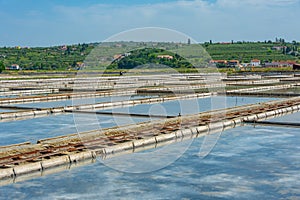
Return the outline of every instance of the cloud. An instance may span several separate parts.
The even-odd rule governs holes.
[[[96,41],[102,41],[110,36],[129,29],[145,27],[160,27],[173,29],[185,33],[200,42],[211,40],[216,41],[245,40],[258,40],[273,39],[276,37],[283,37],[289,40],[300,40],[300,29],[294,25],[298,23],[297,18],[300,18],[299,9],[299,0],[220,0],[210,1],[206,0],[182,1],[177,1],[149,4],[128,5],[124,4],[115,5],[111,4],[93,4],[82,6],[69,6],[57,4],[51,7],[47,8],[47,14],[41,15],[35,19],[16,15],[8,15],[1,18],[9,19],[6,29],[10,32],[22,32],[22,38],[12,38],[17,33],[10,35],[6,35],[5,38],[11,37],[10,41],[19,41],[25,43],[34,43],[55,44],[72,43]],[[38,15],[38,11],[28,11],[30,16]],[[17,28],[15,23],[10,23],[10,21],[20,21]],[[0,41],[0,45],[4,43]]]
[[[294,5],[299,3],[299,0],[217,0],[216,4],[230,6],[264,6],[262,7],[271,6],[289,6]]]

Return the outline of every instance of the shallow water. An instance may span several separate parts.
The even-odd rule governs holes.
[[[62,100],[45,102],[31,103],[19,104],[15,104],[15,106],[22,107],[44,108],[60,107],[76,105],[88,104],[92,104],[106,102],[111,102],[127,100],[139,99],[146,98],[152,98],[148,96],[131,95],[133,96],[112,96],[108,97],[90,98],[74,99],[66,100]]]
[[[14,112],[14,110],[2,109],[0,109],[0,113],[3,112],[3,113],[6,112]]]
[[[0,132],[0,146],[12,144],[25,142],[29,141],[33,143],[40,139],[59,136],[69,134],[77,133],[78,128],[82,131],[86,131],[93,130],[101,128],[107,128],[117,126],[122,121],[122,118],[107,116],[97,116],[97,120],[93,121],[89,121],[89,123],[82,124],[81,122],[77,122],[77,125],[74,121],[73,114],[62,114],[60,115],[50,116],[39,118],[34,118],[29,120],[25,120],[6,122],[0,122],[1,127]],[[149,120],[148,118],[131,118],[131,121],[137,123]],[[87,119],[94,118],[94,115],[80,115],[80,117]]]
[[[146,166],[152,163],[163,166],[158,170],[150,171],[146,173],[127,173],[123,171],[118,171],[116,165],[128,160],[134,162],[137,154],[126,155],[110,159],[105,162],[99,158],[96,163],[37,178],[0,187],[0,199],[300,199],[300,150],[299,146],[300,140],[299,129],[295,128],[263,127],[250,125],[229,130],[222,133],[215,147],[205,158],[199,157],[200,148],[205,138],[195,139],[191,144],[184,142],[167,146],[174,154],[184,147],[188,146],[187,150],[175,162],[167,163],[160,154],[154,154],[139,161],[140,166]],[[59,135],[76,132],[73,115],[69,114],[19,121],[1,123],[0,136],[0,145],[14,143]],[[256,98],[228,97],[227,106],[232,106],[271,100],[266,98]],[[97,116],[102,128],[120,125],[118,120],[124,124],[128,123],[120,118],[106,116]],[[198,99],[200,106],[196,109],[187,109],[186,113],[191,113],[218,107],[223,105],[210,106],[210,98]],[[178,106],[183,106],[178,102],[165,102],[163,107],[168,115],[179,113]],[[130,112],[145,113],[152,109],[152,113],[161,107],[150,107],[154,105],[141,105],[130,108]],[[273,119],[271,121],[294,122],[299,122],[300,112],[279,118]],[[161,148],[139,153],[142,157],[144,153],[155,152]],[[139,117],[136,122],[147,120]],[[188,99],[187,105],[193,105]],[[134,171],[138,172],[139,169],[131,169]],[[220,103],[220,98],[215,101]],[[84,118],[89,116],[79,115]]]
[[[279,118],[274,118],[266,121],[279,122],[285,122],[296,123],[300,123],[300,112],[296,112],[298,113],[295,113],[291,115],[287,115]]]
[[[144,104],[138,105],[131,107],[127,107],[111,109],[104,110],[108,112],[125,113],[151,114],[156,115],[167,115],[176,116],[180,113],[181,115],[190,114],[195,114],[201,112],[232,107],[237,106],[247,105],[248,104],[252,104],[274,100],[277,98],[268,98],[246,97],[242,97],[220,96],[213,96],[213,97],[193,99],[172,101],[169,101],[157,104]]]
[[[99,160],[93,164],[19,183],[0,187],[0,199],[300,199],[300,151],[299,144],[300,140],[299,129],[291,128],[259,127],[245,126],[223,132],[217,144],[207,157],[203,158],[198,156],[203,138],[196,139],[182,156],[176,161],[157,171],[139,174],[125,173],[103,165]],[[182,144],[173,145],[174,151]]]
[[[33,143],[40,139],[75,133],[80,132],[98,129],[137,123],[152,120],[160,120],[156,118],[151,119],[147,118],[121,117],[115,116],[94,115],[79,114],[62,114],[58,115],[50,115],[50,116],[34,118],[29,120],[21,120],[6,122],[0,122],[1,129],[0,130],[0,146],[5,145],[29,141]],[[172,101],[159,104],[146,104],[122,108],[114,109],[113,112],[124,112],[148,114],[171,115],[176,115],[180,112],[183,114],[193,114],[214,109],[228,107],[272,100],[273,99],[267,98],[237,97],[212,97],[206,98],[188,100]],[[35,105],[39,106],[39,102]]]

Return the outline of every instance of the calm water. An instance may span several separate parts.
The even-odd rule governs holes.
[[[3,112],[14,112],[14,110],[2,109],[0,109],[0,113]]]
[[[71,114],[62,114],[60,115],[55,115],[39,118],[35,118],[28,120],[5,122],[0,122],[1,127],[0,132],[0,145],[5,145],[30,141],[33,143],[40,139],[75,133],[79,130],[80,132],[85,131],[93,130],[101,128],[106,128],[123,125],[137,123],[150,120],[147,118],[138,118],[126,117],[95,115]],[[272,100],[269,98],[236,97],[210,97],[208,98],[165,102],[161,104],[146,104],[129,107],[114,109],[113,112],[123,112],[148,114],[171,115],[178,115],[178,113],[187,114],[193,114],[202,111],[206,111],[219,108],[229,107]],[[44,105],[44,103],[35,103],[36,106]],[[157,121],[157,118],[152,119]]]
[[[15,104],[15,106],[25,107],[44,108],[60,107],[76,105],[89,104],[99,103],[106,102],[112,102],[125,100],[129,100],[147,98],[152,98],[148,96],[131,95],[133,96],[113,96],[109,97],[91,98],[75,99],[65,100],[53,101],[45,102],[31,103],[19,104]]]
[[[26,181],[0,187],[0,199],[300,199],[300,141],[299,128],[262,127],[245,126],[223,132],[217,144],[206,158],[199,157],[200,148],[204,139],[200,138],[193,141],[189,147],[179,159],[157,170],[146,173],[128,173],[116,170],[113,165],[107,166],[100,159],[95,163],[50,175],[45,176]],[[0,136],[0,145],[15,143],[29,140],[33,142],[38,139],[77,132],[73,115],[58,115],[29,120],[8,122],[1,123]],[[139,105],[134,107],[115,109],[119,112],[151,113],[155,114],[159,111],[165,110],[165,114],[174,115],[179,112],[186,113],[194,113],[224,106],[223,97],[217,97],[216,99],[206,98],[197,100],[198,106],[194,106],[195,100],[167,102],[155,105]],[[97,122],[96,126],[107,127],[126,124],[132,121],[141,122],[149,119],[139,118],[127,119],[108,116],[97,116]],[[260,98],[227,97],[227,107],[272,100],[268,98]],[[287,116],[271,120],[274,121],[299,122],[300,112]],[[145,165],[152,162],[165,163],[160,154],[153,157],[145,157],[140,164]],[[175,153],[188,142],[182,142],[168,147]],[[131,154],[125,156],[109,159],[115,162],[126,160],[125,158],[135,158],[136,154]],[[87,129],[93,129],[95,125],[82,125]],[[83,118],[90,118],[86,115],[79,115]]]
[[[133,174],[117,171],[104,165],[99,161],[93,164],[23,182],[0,187],[0,193],[1,199],[300,199],[300,145],[299,129],[291,128],[257,127],[245,126],[223,132],[216,146],[210,154],[203,159],[198,156],[200,146],[203,139],[197,139],[178,160],[160,170],[141,174]],[[285,121],[295,118],[299,119],[300,114],[295,114],[279,120]],[[174,145],[174,151],[179,146]]]
[[[214,96],[216,97],[203,98],[186,100],[174,101],[169,101],[158,104],[147,104],[137,105],[133,107],[129,107],[110,109],[106,110],[107,112],[136,113],[144,114],[165,115],[171,115],[176,116],[180,113],[184,115],[185,114],[195,114],[201,112],[218,109],[228,108],[231,107],[244,105],[251,104],[273,100],[276,98],[264,98],[250,97],[246,97]]]

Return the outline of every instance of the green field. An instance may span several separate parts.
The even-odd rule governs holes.
[[[233,44],[206,44],[206,49],[210,56],[215,60],[238,60],[241,62],[249,63],[253,59],[258,59],[262,61],[277,61],[296,60],[300,58],[292,55],[283,54],[283,50],[272,50],[272,47],[283,46],[283,44],[267,43],[245,43],[239,44],[235,43]],[[291,48],[294,46],[291,44],[284,44]],[[298,46],[295,47],[298,49]]]

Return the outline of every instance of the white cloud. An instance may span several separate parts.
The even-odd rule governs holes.
[[[216,4],[230,6],[267,6],[288,6],[293,5],[299,3],[299,0],[217,0]]]
[[[79,7],[61,6],[57,5],[51,8],[53,17],[43,18],[39,18],[39,26],[35,28],[31,26],[32,22],[26,19],[22,20],[22,24],[18,28],[19,32],[22,32],[24,42],[37,38],[41,41],[47,41],[55,44],[100,41],[120,32],[135,28],[146,27],[158,27],[174,29],[184,33],[199,41],[207,41],[211,39],[214,41],[247,40],[258,40],[273,39],[276,37],[283,37],[289,40],[299,40],[300,30],[296,25],[300,16],[299,10],[300,6],[299,4],[300,0],[217,0],[213,3],[206,0],[195,0],[193,1],[178,1],[152,4],[126,5],[97,4],[84,7]],[[31,31],[25,26],[29,23]],[[32,30],[35,30],[35,36],[32,36]]]

